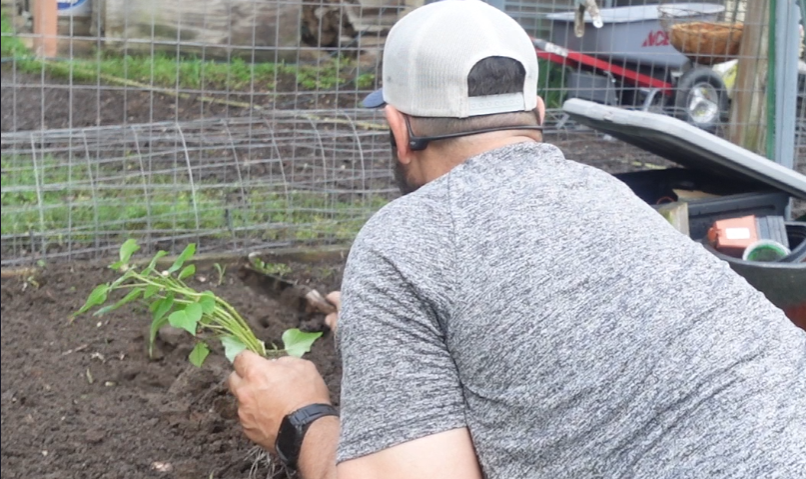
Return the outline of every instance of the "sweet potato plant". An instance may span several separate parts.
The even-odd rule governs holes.
[[[141,269],[130,263],[131,256],[141,248],[132,238],[123,243],[119,252],[119,260],[109,267],[121,274],[115,281],[99,285],[92,291],[83,307],[74,316],[83,314],[96,307],[95,315],[102,315],[136,301],[145,302],[152,315],[149,343],[150,354],[159,329],[167,325],[185,330],[196,339],[196,344],[189,356],[190,363],[200,367],[210,352],[208,340],[219,340],[224,348],[226,357],[231,361],[242,351],[249,350],[265,357],[275,357],[286,355],[300,357],[309,351],[312,345],[323,333],[308,333],[295,329],[286,330],[282,336],[283,350],[274,346],[268,347],[258,339],[241,315],[227,302],[210,291],[197,291],[184,282],[195,274],[195,265],[188,264],[195,254],[195,244],[189,244],[168,269],[161,271],[157,268],[158,261],[168,253],[160,250],[145,268]],[[125,296],[111,304],[106,304],[115,291],[126,291]]]

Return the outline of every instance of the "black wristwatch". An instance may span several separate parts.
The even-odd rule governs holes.
[[[316,420],[326,416],[338,416],[338,412],[333,406],[326,404],[312,404],[301,408],[286,416],[282,421],[275,444],[275,449],[280,459],[285,466],[291,469],[296,469],[304,437],[310,425]]]

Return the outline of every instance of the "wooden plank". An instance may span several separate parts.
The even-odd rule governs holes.
[[[414,9],[425,4],[424,0],[322,0],[321,4],[304,4],[303,9],[302,39],[308,45],[316,47],[327,47],[331,48],[349,44],[355,50],[356,45],[353,39],[357,39],[357,49],[362,52],[368,50],[374,52],[382,47],[389,30],[401,18]]]
[[[148,51],[152,48],[184,54],[197,54],[204,52],[206,57],[222,57],[231,55],[266,60],[296,60],[299,46],[299,31],[302,1],[276,0],[209,0],[201,2],[197,0],[105,0],[103,10],[104,41],[108,47]]]
[[[322,0],[322,4],[312,4],[303,0],[210,0],[202,3],[197,0],[98,0],[94,14],[99,15],[102,21],[105,46],[109,48],[148,52],[152,49],[189,54],[204,53],[207,58],[224,58],[233,55],[265,61],[311,59],[326,54],[319,49],[349,46],[352,50],[375,52],[382,48],[387,33],[398,19],[410,11],[424,4],[424,0]]]
[[[766,156],[766,90],[768,63],[767,56],[769,45],[769,0],[755,0],[747,3],[746,19],[738,63],[737,79],[735,84],[728,133],[729,140],[734,143],[758,154]]]
[[[657,206],[656,209],[675,229],[687,236],[690,236],[689,221],[689,216],[688,203],[684,201],[678,201]]]
[[[350,23],[356,31],[364,33],[380,33],[384,36],[397,20],[413,9],[423,5],[425,0],[354,0],[358,5],[347,8],[347,12]]]

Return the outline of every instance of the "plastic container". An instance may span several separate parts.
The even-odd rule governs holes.
[[[773,304],[782,309],[794,324],[802,329],[806,330],[806,274],[806,254],[800,253],[800,262],[756,262],[730,257],[715,250],[706,244],[702,244],[706,249],[729,264],[731,268],[743,277],[755,288],[763,293]],[[793,252],[797,249],[801,249],[806,241],[806,223],[797,223],[793,222],[786,225],[790,234],[789,239]]]
[[[789,244],[783,215],[777,216],[766,216],[748,215],[716,221],[707,233],[707,240],[714,248],[723,253],[737,257],[742,257],[748,252],[750,247],[761,247],[768,243],[756,244],[761,240],[767,240],[772,242],[769,246],[779,245],[783,248],[781,257],[785,256]],[[745,260],[753,260],[748,257],[744,257]]]
[[[614,175],[629,186],[640,198],[657,209],[664,198],[675,199],[674,189],[701,191],[720,196],[687,200],[689,215],[689,230],[692,238],[704,238],[714,221],[751,215],[760,216],[785,216],[789,200],[789,194],[769,188],[766,184],[749,181],[733,180],[726,182],[722,176],[706,171],[681,168],[668,168],[663,170],[652,170],[618,174]]]
[[[92,0],[56,0],[57,4],[58,16],[65,17],[90,17],[92,13]]]
[[[790,250],[785,246],[777,241],[769,240],[760,240],[748,246],[745,250],[742,256],[742,261],[761,262],[776,262],[786,257],[790,254]]]
[[[575,99],[565,102],[563,109],[573,120],[687,167],[618,175],[637,195],[653,206],[674,188],[684,186],[688,189],[701,189],[721,196],[714,198],[705,197],[688,203],[691,220],[690,236],[721,259],[787,314],[794,324],[806,330],[806,222],[786,222],[786,230],[791,254],[788,261],[768,262],[751,262],[725,255],[715,250],[703,240],[714,219],[732,218],[750,215],[786,215],[786,210],[792,196],[806,200],[806,176],[791,170],[677,119],[657,114],[621,109]]]
[[[668,34],[661,25],[658,5],[633,6],[599,9],[605,25],[599,30],[593,26],[591,18],[587,13],[585,17],[586,24],[583,38],[577,38],[574,33],[574,12],[565,12],[546,15],[553,23],[551,42],[586,54],[650,66],[660,66],[665,68],[678,69],[688,62],[688,58],[673,47]],[[713,22],[725,10],[724,6],[706,3],[684,3],[675,5],[685,12],[686,18]]]

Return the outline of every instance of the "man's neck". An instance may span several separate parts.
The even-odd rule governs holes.
[[[542,141],[540,132],[524,130],[515,132],[511,131],[492,132],[470,137],[463,138],[448,147],[433,150],[424,163],[428,182],[445,175],[455,167],[476,156],[513,144]]]

